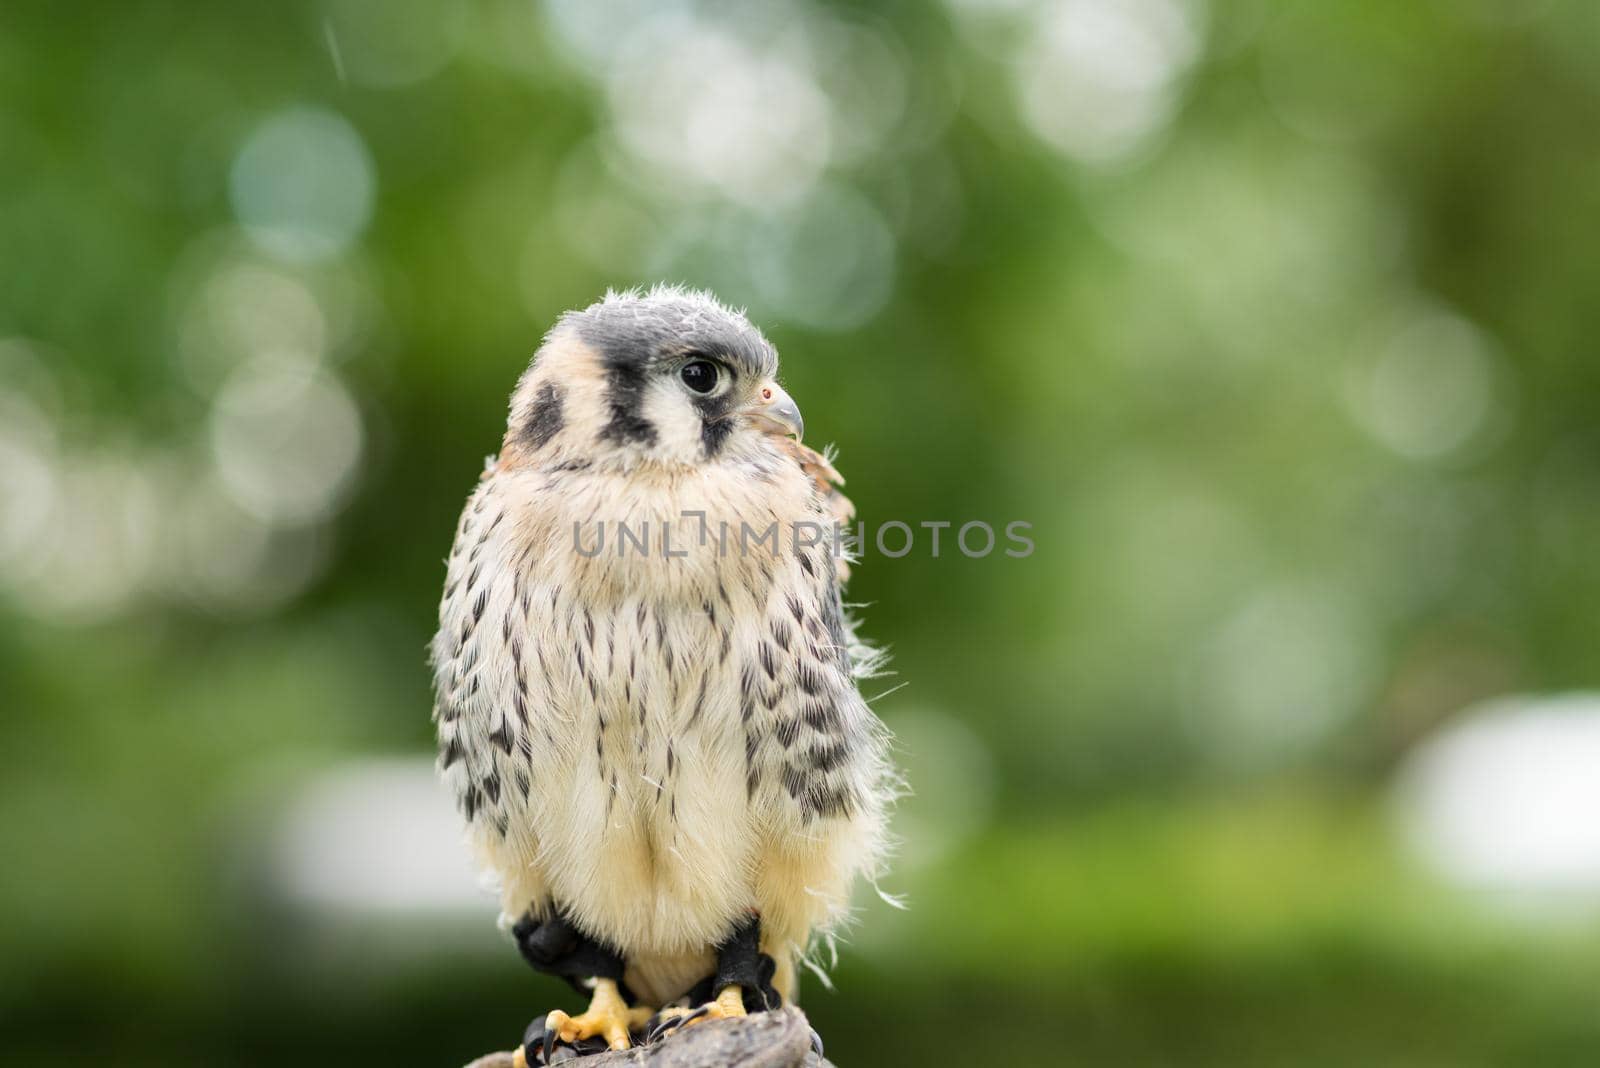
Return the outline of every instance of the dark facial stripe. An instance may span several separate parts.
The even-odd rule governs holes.
[[[570,329],[598,355],[606,375],[607,419],[597,438],[602,444],[655,446],[659,440],[659,430],[644,416],[644,398],[653,381],[693,356],[716,361],[744,382],[776,372],[777,355],[765,338],[743,318],[702,295],[685,293],[677,296],[623,299],[613,298],[564,318],[563,328]],[[723,451],[736,425],[731,415],[732,398],[726,394],[715,397],[688,397],[700,416],[702,454],[709,460]]]
[[[647,385],[656,373],[670,369],[676,362],[696,354],[718,361],[745,380],[775,373],[778,356],[762,335],[742,317],[700,294],[684,293],[676,296],[608,300],[563,319],[599,355],[607,374],[606,401],[610,418],[599,434],[603,443],[656,445],[658,431],[644,416],[643,403]],[[725,398],[704,398],[696,402],[702,421],[702,444],[707,458],[720,453],[733,429]]]
[[[723,447],[734,428],[734,421],[728,417],[706,418],[702,425],[702,441],[707,459],[717,455]]]
[[[715,457],[723,447],[734,428],[734,421],[731,414],[733,404],[731,388],[715,396],[692,396],[691,401],[702,419],[702,442],[706,458]]]
[[[522,440],[534,449],[543,448],[564,426],[564,390],[553,383],[547,383],[538,390],[521,434]]]
[[[607,358],[607,401],[611,417],[600,433],[600,440],[617,444],[640,443],[648,446],[655,445],[657,438],[656,428],[642,415],[642,410],[647,380],[647,367]]]

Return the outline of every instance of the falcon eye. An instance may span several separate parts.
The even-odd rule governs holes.
[[[697,359],[684,364],[680,370],[680,378],[689,389],[700,394],[708,394],[716,387],[719,376],[718,366],[709,360]]]

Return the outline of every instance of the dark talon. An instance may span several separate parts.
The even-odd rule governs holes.
[[[679,1018],[675,1017],[664,1017],[658,1019],[649,1026],[645,1042],[652,1045],[662,1040],[678,1026]]]
[[[545,1062],[544,1053],[548,1046],[548,1037],[551,1033],[546,1029],[547,1015],[536,1018],[528,1024],[524,1032],[522,1044],[522,1052],[525,1063],[531,1067]]]
[[[824,1058],[824,1049],[823,1042],[819,1033],[813,1027],[810,1031],[810,1041],[811,1047],[819,1060]]]
[[[541,1039],[541,1051],[542,1063],[547,1065],[551,1063],[551,1056],[556,1047],[558,1039],[557,1032],[549,1026],[547,1015]]]
[[[664,1018],[659,1021],[651,1028],[646,1042],[653,1044],[693,1021],[704,1017],[710,1010],[708,1005],[703,1005],[686,1015]]]

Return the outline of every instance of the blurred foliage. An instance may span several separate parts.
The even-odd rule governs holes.
[[[880,4],[291,2],[7,5],[0,32],[0,733],[0,1040],[18,1063],[333,1063],[354,1055],[439,1065],[511,1041],[526,1018],[567,995],[527,974],[481,913],[470,926],[307,918],[272,897],[255,851],[277,799],[308,773],[363,754],[431,751],[425,646],[456,512],[499,437],[507,392],[554,316],[616,287],[673,279],[713,287],[769,330],[815,439],[835,442],[864,520],[1030,522],[1037,550],[1025,560],[918,550],[899,560],[869,550],[850,589],[907,687],[881,700],[919,794],[906,803],[908,913],[869,909],[826,994],[812,984],[807,1003],[840,1063],[930,1063],[951,1051],[1039,1051],[1069,1063],[1592,1064],[1600,941],[1589,928],[1511,926],[1418,871],[1389,832],[1387,782],[1416,742],[1485,695],[1594,687],[1599,627],[1600,337],[1600,15],[1589,1],[1010,0]]]

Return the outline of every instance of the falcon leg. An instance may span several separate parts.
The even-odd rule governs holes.
[[[718,949],[718,967],[712,989],[716,996],[709,1013],[713,1018],[745,1015],[747,1008],[759,1011],[768,1008],[762,991],[760,941],[760,916],[753,913]],[[751,1004],[747,1005],[746,991],[749,992]]]
[[[782,1000],[772,987],[773,959],[760,952],[760,917],[753,913],[727,940],[717,947],[718,967],[708,992],[713,997],[695,1009],[664,1009],[658,1016],[650,1034],[650,1040],[655,1041],[680,1028],[703,1020],[741,1017],[752,1011],[763,1011],[780,1006]]]
[[[552,1035],[569,1044],[597,1036],[604,1039],[611,1050],[624,1050],[630,1047],[630,1030],[642,1026],[653,1016],[653,1010],[645,1006],[630,1008],[619,993],[617,981],[609,979],[596,979],[589,1009],[578,1017],[572,1017],[558,1009],[548,1014],[545,1027],[545,1049],[550,1049],[554,1044]]]
[[[626,1049],[630,1046],[629,1030],[643,1027],[654,1011],[647,1007],[629,1007],[630,995],[622,981],[625,964],[620,953],[577,930],[570,922],[558,914],[542,923],[527,915],[512,928],[520,953],[536,971],[565,978],[579,991],[592,993],[589,1009],[575,1018],[558,1009],[531,1024],[517,1056],[519,1067],[536,1063],[540,1056],[547,1061],[558,1040],[571,1044],[598,1037],[611,1049]]]
[[[512,929],[519,951],[527,963],[536,971],[566,979],[578,992],[589,993],[593,978],[606,978],[621,981],[626,965],[620,953],[603,943],[584,934],[559,913],[542,922],[529,915],[520,920]],[[624,986],[621,990],[625,997],[631,996]]]

